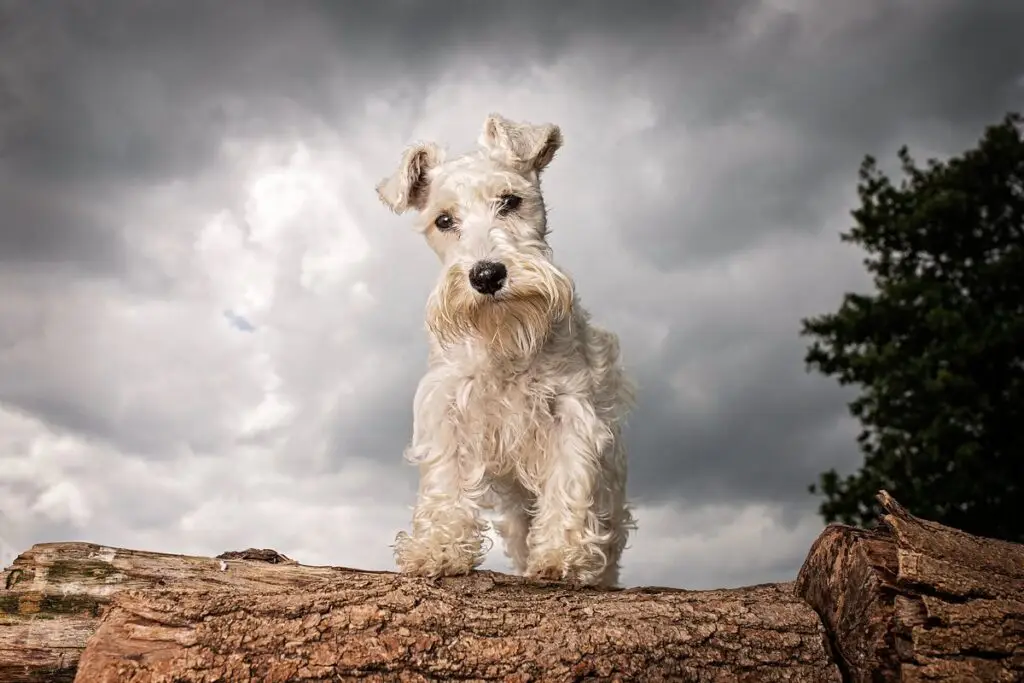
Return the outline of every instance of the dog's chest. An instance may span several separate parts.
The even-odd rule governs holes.
[[[490,373],[480,368],[472,368],[465,372],[454,375],[449,386],[449,414],[457,441],[466,447],[469,455],[483,460],[486,467],[492,474],[500,474],[520,466],[525,459],[535,461],[543,455],[545,438],[550,434],[554,419],[553,410],[553,390],[536,374],[524,373],[515,375]]]

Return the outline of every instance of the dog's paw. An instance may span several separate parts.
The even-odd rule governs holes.
[[[560,582],[571,578],[569,569],[564,552],[556,549],[549,549],[542,551],[535,551],[529,558],[525,575],[529,579],[537,581],[553,581]]]
[[[524,576],[530,580],[544,582],[558,582],[563,581],[566,577],[565,573],[562,569],[553,567],[536,567],[532,568],[528,568]]]
[[[538,581],[553,581],[582,586],[599,584],[599,577],[604,568],[601,556],[593,553],[574,552],[570,547],[536,552],[531,557],[525,574],[526,578]]]
[[[482,558],[471,550],[455,545],[439,545],[431,542],[431,539],[416,538],[404,532],[400,532],[396,538],[394,546],[395,560],[400,572],[404,574],[433,578],[468,574],[481,563]]]

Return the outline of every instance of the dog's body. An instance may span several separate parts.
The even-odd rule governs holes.
[[[410,534],[400,533],[394,550],[401,571],[428,576],[465,573],[479,565],[485,555],[483,509],[496,509],[502,517],[496,526],[515,569],[529,576],[608,586],[618,582],[619,560],[634,521],[625,500],[626,458],[619,430],[633,400],[633,387],[620,366],[618,337],[591,324],[576,295],[572,280],[552,262],[539,176],[563,141],[557,126],[518,124],[492,114],[485,123],[479,152],[447,161],[440,147],[425,142],[408,148],[396,173],[378,184],[379,197],[397,214],[413,208],[420,212],[422,232],[443,263],[442,275],[427,304],[427,325],[431,340],[429,367],[415,395],[413,437],[405,457],[420,466],[420,489]]]

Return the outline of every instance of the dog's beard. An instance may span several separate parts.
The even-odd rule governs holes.
[[[507,267],[508,275],[505,285],[496,296],[479,295],[469,284],[467,269],[459,264],[448,268],[427,303],[427,326],[440,345],[447,346],[467,338],[476,338],[487,344],[492,354],[508,359],[530,357],[540,350],[555,325],[570,315],[574,296],[572,280],[547,261],[505,257],[503,261]]]

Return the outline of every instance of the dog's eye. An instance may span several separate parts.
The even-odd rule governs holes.
[[[522,201],[522,198],[514,194],[506,194],[501,196],[499,203],[499,214],[505,214],[514,211],[519,207]]]
[[[446,213],[442,213],[435,219],[434,224],[439,231],[445,232],[454,228],[454,220],[450,214]]]

